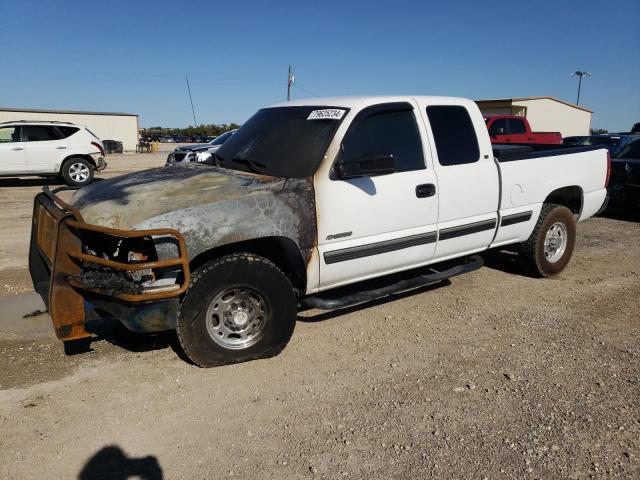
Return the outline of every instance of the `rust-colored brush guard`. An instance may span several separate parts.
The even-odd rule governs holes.
[[[71,340],[91,336],[85,329],[84,298],[80,291],[87,291],[132,303],[162,300],[179,296],[188,288],[190,276],[186,245],[184,238],[178,231],[170,229],[132,230],[120,230],[89,224],[84,221],[78,209],[65,202],[55,194],[64,188],[51,191],[45,186],[43,192],[35,197],[31,249],[36,249],[50,272],[50,279],[48,295],[48,306],[56,334],[61,340]],[[151,270],[175,266],[182,270],[182,283],[175,288],[138,294],[120,293],[109,295],[104,291],[94,288],[88,288],[72,277],[82,272],[83,261],[123,271]],[[134,238],[154,236],[173,237],[178,241],[178,258],[145,262],[125,263],[94,256],[83,252],[80,238],[76,233],[81,230],[105,234],[118,238]],[[36,284],[36,278],[32,252],[30,256],[30,270]]]

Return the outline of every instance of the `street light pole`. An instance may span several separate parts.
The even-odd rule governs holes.
[[[577,100],[576,105],[579,105],[580,98],[581,84],[582,78],[585,76],[591,76],[591,72],[581,71],[579,70],[571,74],[572,77],[577,76],[579,77],[579,84],[578,89]]]

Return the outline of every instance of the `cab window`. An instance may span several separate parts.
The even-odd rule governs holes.
[[[505,119],[496,119],[492,124],[490,128],[489,134],[492,136],[501,135],[507,134],[507,124]]]
[[[480,154],[478,142],[474,126],[467,110],[462,106],[434,105],[427,107],[427,115],[432,130],[439,163],[443,166],[450,166],[473,163],[479,161]]]
[[[519,119],[510,119],[510,133],[513,134],[525,134],[526,132],[526,128],[523,120]]]
[[[356,162],[363,159],[383,155],[392,155],[395,161],[396,172],[401,172],[425,169],[425,164],[421,140],[412,107],[408,104],[401,103],[397,105],[375,106],[363,110],[355,120],[342,142],[341,149],[340,161],[344,163]]]

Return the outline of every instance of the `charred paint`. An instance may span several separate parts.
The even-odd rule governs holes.
[[[103,181],[79,191],[71,201],[80,211],[86,222],[119,229],[135,229],[172,228],[181,232],[185,238],[190,259],[212,248],[236,242],[274,236],[289,238],[297,244],[306,263],[310,255],[310,251],[316,244],[317,228],[312,178],[287,179],[234,171],[198,164],[191,164],[142,171]]]

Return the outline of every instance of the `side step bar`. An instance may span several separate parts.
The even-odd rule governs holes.
[[[454,276],[481,268],[484,264],[482,257],[478,255],[472,255],[463,263],[458,264],[442,271],[437,271],[431,266],[432,273],[419,274],[409,278],[405,278],[388,285],[365,288],[354,292],[351,285],[351,292],[340,296],[329,296],[332,292],[325,294],[311,295],[304,298],[300,302],[302,307],[329,310],[342,309],[367,302],[387,296],[408,291],[426,286],[445,280]],[[371,282],[362,282],[363,285]],[[376,279],[379,285],[380,279]]]

